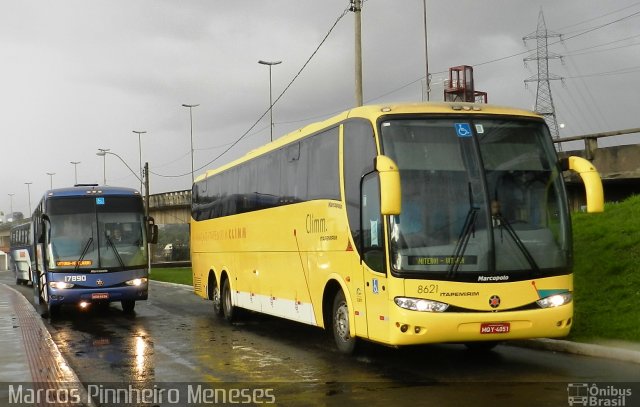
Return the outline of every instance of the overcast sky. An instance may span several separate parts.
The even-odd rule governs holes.
[[[268,114],[229,152],[210,162],[249,130],[269,106],[269,72],[258,60],[284,61],[273,68],[273,96],[277,98],[336,25],[310,62],[274,107],[275,137],[354,106],[354,15],[344,12],[349,6],[349,0],[273,0],[247,1],[177,0],[0,0],[0,136],[3,144],[0,177],[0,211],[9,212],[12,193],[13,211],[29,212],[26,181],[30,184],[32,209],[52,181],[55,188],[74,184],[74,160],[80,183],[103,183],[103,158],[95,155],[100,147],[116,153],[137,173],[139,165],[138,137],[134,130],[148,132],[142,135],[142,162],[148,161],[151,169],[151,193],[190,189],[191,177],[189,110],[180,104],[201,104],[193,110],[193,137],[196,174],[232,160],[269,140]],[[433,74],[431,100],[442,100],[443,80],[449,67],[465,64],[474,66],[477,90],[487,91],[490,103],[534,109],[536,84],[525,87],[524,80],[536,74],[536,62],[523,63],[527,49],[535,50],[535,41],[523,42],[522,38],[536,31],[539,13],[542,8],[548,29],[564,35],[565,41],[552,46],[549,51],[566,57],[550,61],[549,72],[567,79],[551,83],[559,123],[565,124],[561,137],[640,126],[640,2],[630,0],[602,1],[580,0],[470,0],[444,1],[428,0],[429,71]],[[421,100],[425,65],[423,0],[367,0],[362,11],[363,83],[365,104]],[[106,184],[139,188],[140,182],[117,156],[106,156]],[[640,143],[638,135],[618,138],[615,143]]]

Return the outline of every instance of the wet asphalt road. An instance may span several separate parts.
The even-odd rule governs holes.
[[[640,367],[634,364],[500,345],[492,352],[476,354],[459,345],[436,345],[396,349],[367,344],[353,357],[339,355],[324,330],[255,314],[243,314],[238,324],[230,325],[214,317],[211,303],[193,295],[191,288],[152,282],[148,301],[137,303],[135,315],[125,315],[119,304],[83,311],[73,308],[64,308],[61,316],[54,320],[45,320],[45,324],[63,355],[84,383],[134,382],[142,386],[152,386],[156,383],[214,383],[245,387],[273,388],[276,405],[394,405],[409,403],[438,406],[482,405],[493,406],[566,406],[568,383],[618,382],[640,382]],[[31,288],[16,286],[9,273],[0,273],[0,280],[19,290],[32,302]]]

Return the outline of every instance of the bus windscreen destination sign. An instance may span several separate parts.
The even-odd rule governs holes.
[[[459,257],[454,256],[438,255],[432,256],[409,256],[408,261],[409,266],[424,266],[451,265],[455,263],[459,263],[460,265],[473,264],[477,264],[478,258],[474,255],[467,255]]]

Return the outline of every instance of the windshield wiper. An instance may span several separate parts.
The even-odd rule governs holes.
[[[493,215],[495,219],[499,221],[499,226],[504,227],[512,238],[514,242],[524,256],[534,272],[539,275],[540,270],[535,260],[525,245],[519,237],[509,221],[505,218],[498,212],[497,214]]]
[[[446,275],[449,279],[454,277],[463,261],[463,257],[467,247],[470,238],[473,233],[475,233],[475,224],[479,210],[479,208],[474,205],[471,184],[469,181],[468,185],[469,201],[470,207],[467,213],[465,221],[457,242],[453,255],[453,260]]]
[[[121,266],[122,267],[123,267],[124,269],[125,265],[115,245],[111,239],[110,236],[105,234],[107,242],[108,242],[110,246],[113,250],[116,257]]]
[[[80,264],[83,260],[88,251],[89,248],[93,241],[93,237],[89,237],[88,241],[87,242],[84,247],[80,257],[77,261],[74,270],[74,272],[77,272],[78,269]]]
[[[475,224],[479,210],[479,208],[472,206],[468,212],[466,218],[453,254],[453,261],[448,271],[447,275],[450,279],[454,277],[463,261],[463,257],[467,247],[470,238],[473,233],[475,233]]]

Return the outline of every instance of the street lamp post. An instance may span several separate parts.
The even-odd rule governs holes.
[[[57,174],[56,173],[48,172],[45,174],[49,175],[50,179],[50,189],[53,189],[52,178],[53,180],[53,175]]]
[[[33,183],[31,182],[25,182],[25,183],[27,186],[28,191],[28,195],[29,215],[30,215],[32,211],[31,206],[30,186]]]
[[[110,151],[110,149],[102,149],[100,148],[98,149],[102,154],[97,153],[97,155],[102,156],[103,158],[103,185],[107,186],[106,185],[106,153]]]
[[[12,193],[8,193],[8,194],[10,198],[10,222],[13,222],[13,196],[16,194]]]
[[[192,185],[194,181],[194,158],[193,137],[193,127],[192,112],[192,108],[195,107],[199,106],[199,104],[182,104],[183,107],[185,107],[189,108],[190,118],[190,141],[191,163],[191,167]]]
[[[142,184],[143,178],[138,175],[126,162],[124,159],[117,154],[108,150],[102,149],[97,149],[100,151],[95,154],[98,156],[106,157],[107,154],[112,155],[118,158],[132,173]],[[148,215],[148,197],[149,193],[148,172],[148,163],[146,163],[145,168],[145,172],[147,175],[145,185],[146,186],[145,191],[145,195],[147,199],[145,202],[145,214]]]
[[[269,66],[269,103],[270,109],[269,107],[270,115],[270,140],[273,141],[273,112],[272,89],[272,66],[277,65],[282,63],[282,61],[267,61],[259,60],[258,63],[260,64]]]
[[[78,184],[77,171],[77,165],[81,163],[82,162],[76,161],[71,161],[70,163],[74,165],[75,182],[74,185],[76,185]]]
[[[144,134],[148,132],[146,131],[137,131],[135,130],[132,132],[138,134],[139,142],[139,171],[140,176],[138,178],[140,181],[140,189],[142,192],[143,187],[142,185],[143,171],[142,167],[141,150],[141,134]]]

